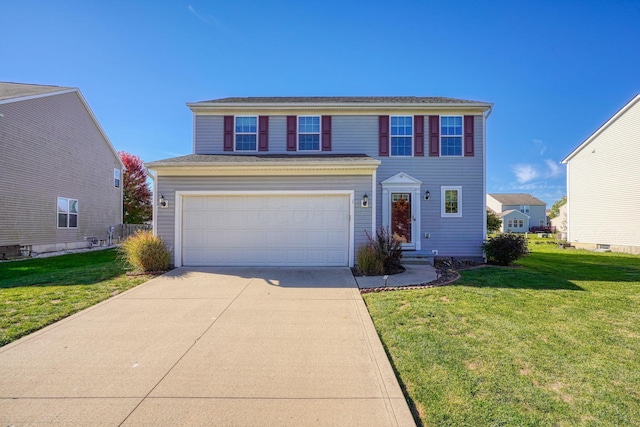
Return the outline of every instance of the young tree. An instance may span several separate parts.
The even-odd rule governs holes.
[[[487,232],[490,233],[495,233],[499,231],[502,224],[502,219],[495,213],[493,211],[487,210]]]
[[[151,219],[152,215],[152,192],[147,181],[147,173],[141,158],[121,150],[118,154],[125,167],[123,174],[123,197],[124,219],[124,224],[141,224]]]
[[[558,200],[552,205],[550,209],[550,213],[549,217],[552,218],[556,218],[559,214],[559,208],[567,203],[567,197],[565,194],[563,197]]]

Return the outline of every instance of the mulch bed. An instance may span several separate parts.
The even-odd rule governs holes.
[[[388,287],[366,288],[360,289],[361,294],[376,292],[383,292],[403,290],[425,289],[448,285],[455,282],[461,277],[458,271],[477,268],[483,268],[485,264],[469,260],[464,260],[452,258],[438,258],[433,262],[438,274],[438,278],[433,281],[420,284],[406,286]]]

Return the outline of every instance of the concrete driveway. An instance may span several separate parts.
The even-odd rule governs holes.
[[[6,346],[0,349],[0,425],[79,425],[300,426],[315,425],[338,426],[416,426],[349,269],[343,268],[294,269],[286,268],[229,268],[187,269],[182,267]]]

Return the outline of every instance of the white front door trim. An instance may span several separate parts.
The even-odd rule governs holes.
[[[285,195],[342,195],[349,196],[349,203],[350,207],[349,218],[349,240],[348,257],[349,267],[354,267],[354,252],[355,236],[354,231],[355,227],[354,220],[354,190],[319,190],[297,191],[258,191],[249,190],[245,191],[175,191],[175,227],[174,231],[175,235],[174,260],[175,267],[180,267],[183,265],[182,242],[182,213],[183,197],[192,196],[223,196],[227,195],[242,196],[262,196]]]
[[[402,245],[408,249],[421,250],[421,244],[420,234],[421,226],[421,198],[420,189],[422,182],[405,173],[401,172],[381,182],[382,188],[382,223],[383,227],[390,228],[391,219],[392,193],[404,192],[412,195],[411,205],[412,213],[412,229],[411,236],[413,244],[407,245]]]

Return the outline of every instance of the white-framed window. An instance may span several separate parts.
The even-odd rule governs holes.
[[[523,228],[524,226],[524,220],[522,219],[511,219],[509,220],[508,221],[508,227],[509,229],[514,228]]]
[[[530,212],[530,205],[521,205],[520,208],[520,212],[527,214],[531,213]]]
[[[121,182],[121,170],[119,169],[115,169],[114,167],[114,187],[116,188],[120,188]]]
[[[443,186],[441,189],[441,217],[462,217],[462,186]]]
[[[413,146],[413,116],[390,116],[390,152],[391,156],[412,156],[413,154],[412,150]]]
[[[463,154],[462,150],[463,144],[463,116],[440,116],[440,156],[462,156]]]
[[[57,197],[57,228],[78,228],[78,200],[69,198],[61,197]]]
[[[298,151],[320,151],[321,129],[321,123],[320,116],[298,116]]]
[[[234,137],[235,139],[235,151],[257,151],[257,116],[235,116],[235,133]]]

